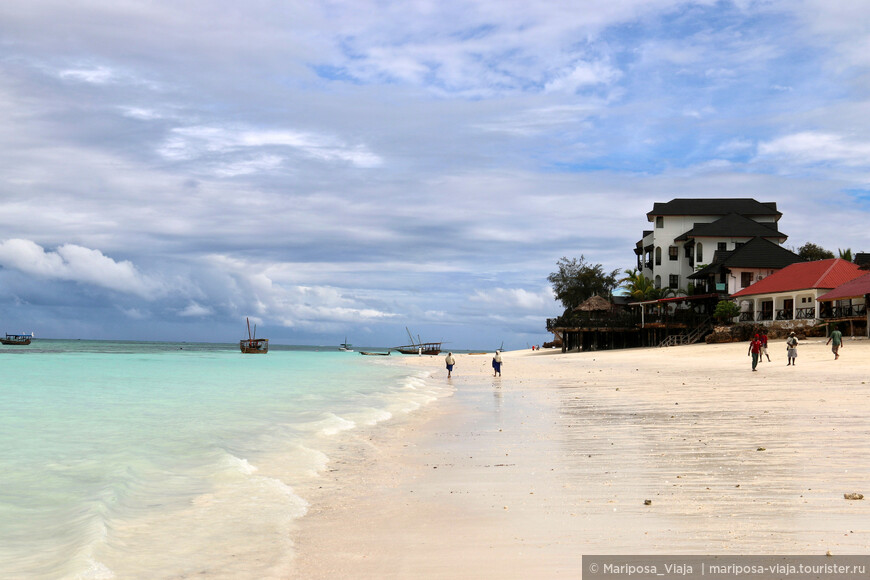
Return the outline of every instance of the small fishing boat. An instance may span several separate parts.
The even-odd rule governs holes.
[[[347,352],[353,352],[352,346],[351,344],[347,342],[347,338],[345,338],[345,342],[340,344],[339,349],[340,351]]]
[[[411,343],[410,345],[399,346],[392,349],[404,354],[413,355],[438,355],[441,351],[442,342],[424,342],[418,337],[416,341],[411,334],[408,328],[406,327]]]
[[[31,342],[34,333],[26,334],[11,334],[7,333],[5,338],[0,338],[0,344],[7,345],[29,345]]]
[[[246,318],[248,333],[248,339],[244,339],[240,340],[240,348],[241,352],[246,354],[261,353],[267,353],[269,345],[268,344],[270,339],[256,338],[256,324],[252,334],[250,323],[248,318]]]
[[[391,355],[389,351],[385,352],[376,352],[360,351],[361,356],[362,355],[371,356],[387,356]]]

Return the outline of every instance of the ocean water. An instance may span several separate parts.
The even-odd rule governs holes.
[[[355,353],[272,347],[267,355],[242,355],[234,345],[35,340],[29,347],[0,347],[0,578],[178,578],[192,576],[257,578],[284,577],[294,555],[290,533],[309,505],[296,491],[329,466],[329,450],[350,431],[406,414],[450,393],[446,387],[435,386],[419,372],[392,364],[386,357],[362,357]]]

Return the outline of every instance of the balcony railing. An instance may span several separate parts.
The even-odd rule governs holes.
[[[778,309],[776,312],[776,320],[792,320],[793,317],[793,313],[791,308],[787,309]]]
[[[806,320],[815,318],[815,307],[805,307],[803,308],[798,308],[795,313],[795,319],[800,320]]]
[[[551,331],[556,328],[627,328],[638,327],[642,324],[668,324],[692,326],[696,326],[709,315],[697,312],[691,309],[678,309],[673,312],[651,308],[647,309],[642,318],[638,308],[633,308],[629,311],[617,312],[583,312],[571,313],[570,315],[547,319],[547,330]]]
[[[761,311],[758,315],[757,320],[760,321],[768,321],[773,320],[773,311]]]
[[[741,312],[739,318],[739,322],[755,322],[755,315],[754,311],[747,311],[745,312]]]
[[[854,305],[835,307],[826,310],[821,314],[821,318],[845,318],[866,316],[866,304],[857,304],[859,305]]]

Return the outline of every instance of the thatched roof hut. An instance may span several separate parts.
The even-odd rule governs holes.
[[[611,302],[607,299],[597,295],[593,295],[573,310],[576,311],[590,312],[595,311],[607,311],[611,310],[612,306]]]

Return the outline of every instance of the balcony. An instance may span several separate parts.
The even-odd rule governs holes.
[[[798,308],[795,313],[795,320],[810,320],[815,318],[815,307],[806,307],[804,308]]]
[[[615,328],[639,328],[642,323],[648,325],[654,324],[675,325],[692,327],[696,326],[709,315],[696,312],[692,309],[678,309],[672,313],[665,309],[649,308],[642,317],[638,308],[633,308],[629,311],[605,312],[576,312],[569,315],[546,319],[547,330],[552,331],[558,328],[596,329]]]
[[[854,305],[835,307],[829,309],[825,309],[820,315],[822,319],[834,319],[845,318],[862,317],[866,316],[866,304],[857,304],[859,305]]]
[[[776,312],[776,320],[793,320],[793,314],[792,309],[778,309]]]
[[[641,322],[640,312],[636,311],[612,312],[613,313],[604,312],[576,312],[569,315],[556,318],[547,319],[547,330],[551,331],[556,328],[602,328],[633,327],[638,326]]]

